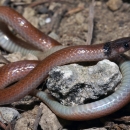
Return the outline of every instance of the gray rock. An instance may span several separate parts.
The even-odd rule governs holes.
[[[6,107],[0,107],[0,114],[1,112],[0,117],[0,121],[4,123],[9,123],[16,119],[18,119],[20,116],[19,112],[14,109]]]
[[[106,95],[112,92],[114,92],[116,86],[120,81],[122,77],[118,67],[115,63],[111,62],[108,60],[105,60],[98,62],[96,65],[87,67],[79,66],[81,65],[75,64],[67,65],[59,67],[56,67],[50,71],[48,80],[47,81],[47,87],[53,96],[57,98],[63,105],[70,105],[72,106],[78,104],[83,104],[87,101],[91,100],[92,99],[97,99],[102,96]]]

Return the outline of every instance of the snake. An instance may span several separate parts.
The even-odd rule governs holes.
[[[47,78],[47,77],[50,70],[54,67],[67,64],[76,62],[97,61],[105,59],[110,59],[114,58],[130,49],[130,37],[125,37],[116,40],[99,44],[89,45],[80,45],[65,47],[61,48],[55,52],[54,52],[40,61],[21,61],[14,63],[8,64],[0,68],[0,73],[1,77],[0,82],[0,105],[8,104],[19,100],[25,96],[31,94],[39,98],[58,116],[65,119],[70,120],[89,120],[102,117],[112,113],[118,110],[127,104],[130,100],[130,89],[129,85],[130,83],[129,79],[130,73],[130,61],[125,61],[119,64],[123,77],[121,85],[114,93],[107,97],[98,101],[87,104],[75,106],[64,106],[56,101],[49,95],[44,92],[35,89]],[[22,16],[12,9],[8,7],[0,7],[0,18],[1,22],[10,26],[14,29],[26,40],[28,45],[32,44],[32,47],[35,48],[36,46],[36,51],[41,52],[47,49],[51,50],[54,47],[60,46],[60,43],[47,36],[38,30],[34,27],[25,19]],[[5,88],[7,86],[12,82],[21,79],[20,81],[14,84],[9,87]],[[24,47],[18,45],[17,49],[18,48],[22,48]],[[9,41],[8,38],[5,39]],[[8,44],[14,44],[13,43]],[[27,49],[28,52],[28,46]],[[46,47],[41,47],[44,46]]]

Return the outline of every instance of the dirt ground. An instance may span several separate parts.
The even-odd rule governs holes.
[[[94,19],[91,19],[90,14],[89,16],[90,4],[93,2],[90,0],[60,0],[55,2],[51,2],[43,0],[37,0],[38,2],[35,4],[36,0],[2,0],[0,3],[3,5],[8,6],[14,9],[20,13],[29,21],[36,27],[43,32],[52,37],[64,45],[79,45],[88,44],[88,36],[91,37],[91,36],[88,32],[90,27],[93,31],[92,35],[92,42],[89,44],[95,44],[107,42],[113,40],[124,37],[130,36],[130,5],[129,1],[113,0],[95,0],[94,5],[94,14]],[[64,120],[59,122],[64,122],[62,130],[107,130],[130,130],[130,105],[113,114],[102,118],[90,121],[81,121],[77,122],[73,121],[69,122]],[[40,130],[42,128],[37,128]],[[39,1],[42,3],[38,3]]]

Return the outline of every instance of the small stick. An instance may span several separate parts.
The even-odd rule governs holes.
[[[4,129],[5,130],[6,130],[6,125],[4,123],[0,122],[0,127]]]
[[[85,7],[77,7],[75,8],[70,10],[64,15],[66,16],[71,15],[78,12],[82,11],[84,8]]]
[[[42,114],[42,108],[39,107],[38,110],[36,118],[34,124],[33,130],[37,130],[38,125],[40,120],[40,118]]]
[[[90,45],[92,41],[93,32],[94,22],[94,2],[96,1],[92,0],[92,2],[89,8],[89,12],[88,25],[88,32],[86,42],[87,45]]]
[[[34,7],[41,4],[45,3],[49,2],[47,3],[52,2],[63,2],[72,3],[64,0],[38,0],[40,1],[36,1],[32,3],[27,7],[29,7],[33,8]]]

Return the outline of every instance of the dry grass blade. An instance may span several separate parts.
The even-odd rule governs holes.
[[[64,7],[62,8],[57,9],[51,19],[51,21],[48,25],[47,23],[47,28],[46,33],[48,34],[49,33],[54,29],[57,34],[57,30],[60,25],[60,23],[66,11],[66,6],[62,6]]]
[[[61,0],[38,0],[40,1],[36,1],[30,4],[31,5],[27,6],[32,8],[38,5],[51,2],[64,2],[73,4],[69,1]]]
[[[95,1],[93,0],[92,1],[92,2],[89,8],[89,12],[88,23],[88,32],[86,42],[87,45],[90,45],[92,40],[93,33],[94,21],[94,5]]]
[[[82,6],[78,7],[77,7],[70,10],[64,15],[66,16],[73,15],[73,14],[81,11],[85,8]]]

